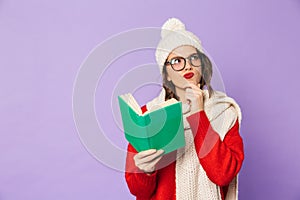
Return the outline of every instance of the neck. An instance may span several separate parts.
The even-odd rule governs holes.
[[[183,103],[187,103],[187,100],[185,96],[185,89],[181,88],[175,87],[176,94],[179,98],[179,100]]]

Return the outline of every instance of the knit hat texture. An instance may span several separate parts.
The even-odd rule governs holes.
[[[163,67],[166,60],[168,56],[172,51],[178,47],[186,45],[189,45],[194,47],[200,51],[200,52],[204,53],[201,43],[201,42],[198,37],[191,32],[190,32],[185,29],[185,25],[179,19],[175,18],[169,18],[163,25],[161,31],[161,39],[157,47],[155,55],[156,56],[156,60],[159,66],[160,70],[161,74],[162,73]]]

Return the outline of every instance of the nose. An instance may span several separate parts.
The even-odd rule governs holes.
[[[188,71],[186,70],[191,70],[192,68],[192,66],[189,61],[186,61],[185,70]]]

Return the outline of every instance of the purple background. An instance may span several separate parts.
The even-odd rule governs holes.
[[[241,106],[243,113],[241,133],[244,140],[246,157],[240,176],[240,199],[300,199],[300,131],[299,127],[300,109],[299,101],[300,93],[299,87],[300,17],[300,0],[222,1],[161,1],[157,0],[147,1],[120,1],[112,0],[106,3],[99,1],[51,1],[29,0],[25,1],[7,0],[0,0],[0,135],[0,200],[42,199],[46,200],[59,199],[133,199],[126,186],[123,173],[111,169],[101,164],[89,154],[81,143],[74,124],[72,113],[72,91],[77,72],[82,62],[94,47],[112,35],[134,28],[143,27],[160,27],[167,18],[175,16],[185,22],[187,28],[200,37],[205,47],[219,67],[229,96],[234,97]],[[155,56],[146,53],[153,61]]]

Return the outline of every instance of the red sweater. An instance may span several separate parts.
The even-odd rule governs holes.
[[[228,131],[223,141],[220,138],[218,134],[211,128],[210,123],[204,111],[202,111],[189,116],[187,119],[190,125],[194,138],[195,147],[200,163],[206,172],[207,175],[211,181],[220,186],[222,199],[224,200],[226,196],[229,183],[230,183],[240,170],[244,158],[243,143],[242,139],[239,133],[239,124],[237,119],[234,126]],[[176,198],[175,168],[176,164],[176,160],[167,166],[156,171],[152,174],[150,176],[144,173],[140,173],[139,169],[135,166],[133,157],[137,152],[129,143],[126,164],[126,169],[125,176],[128,187],[131,193],[136,196],[136,200],[147,200],[151,199],[156,200],[175,200]],[[171,159],[175,160],[176,150],[172,153],[166,155],[161,159]],[[143,112],[146,112],[146,107],[142,107]]]

